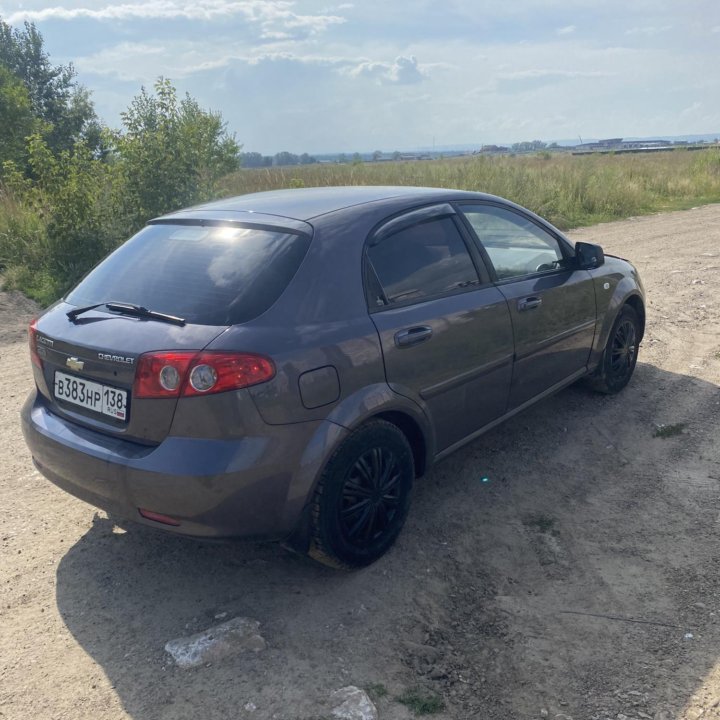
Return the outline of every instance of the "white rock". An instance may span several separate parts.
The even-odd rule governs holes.
[[[362,690],[355,686],[348,686],[334,692],[331,697],[331,701],[333,705],[332,715],[342,720],[378,720],[378,715],[377,710],[367,694]]]
[[[266,648],[265,640],[259,633],[259,622],[246,617],[237,617],[200,633],[172,640],[165,645],[165,649],[173,658],[178,667],[185,668],[191,668],[217,661],[227,657],[249,651],[258,652]]]

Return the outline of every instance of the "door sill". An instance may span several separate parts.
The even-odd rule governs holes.
[[[582,368],[564,380],[554,385],[527,401],[492,421],[476,431],[441,451],[435,455],[434,462],[441,460],[463,446],[469,443],[500,424],[541,400],[555,393],[573,383],[582,377],[588,374],[587,368]]]

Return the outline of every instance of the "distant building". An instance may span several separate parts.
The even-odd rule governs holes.
[[[483,145],[480,150],[480,153],[487,154],[497,154],[508,153],[510,152],[510,148],[504,146],[500,146],[492,144],[488,145]]]

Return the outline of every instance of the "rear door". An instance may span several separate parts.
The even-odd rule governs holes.
[[[565,243],[532,218],[512,209],[489,204],[461,205],[462,212],[480,242],[480,247],[494,272],[496,285],[508,302],[513,324],[515,343],[515,357],[509,409],[514,408],[585,370],[593,343],[596,321],[596,307],[593,281],[588,271],[575,269],[573,260]]]
[[[503,414],[506,409],[510,384],[513,341],[509,310],[503,294],[492,285],[481,260],[449,204],[411,212],[390,221],[370,239],[366,253],[369,309],[381,340],[387,381],[394,390],[424,404],[430,414],[436,433],[438,451],[443,450]]]

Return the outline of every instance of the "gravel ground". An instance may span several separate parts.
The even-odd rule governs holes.
[[[19,430],[18,411],[32,383],[24,330],[36,308],[18,294],[0,293],[0,498],[0,718],[93,720],[304,719],[326,717],[330,692],[349,684],[368,688],[382,718],[412,718],[412,710],[397,699],[409,690],[435,693],[444,705],[437,718],[617,720],[690,720],[720,718],[720,576],[718,564],[720,467],[720,205],[590,227],[572,234],[636,262],[649,293],[648,327],[634,381],[620,396],[608,398],[573,387],[534,407],[448,458],[417,484],[409,522],[395,550],[372,567],[353,574],[337,574],[273,546],[202,544],[141,528],[119,529],[103,514],[56,489],[34,471]],[[194,634],[235,615],[258,619],[267,649],[187,671],[175,667],[163,648],[168,639]],[[653,436],[659,425],[681,424],[682,433],[666,438]]]

